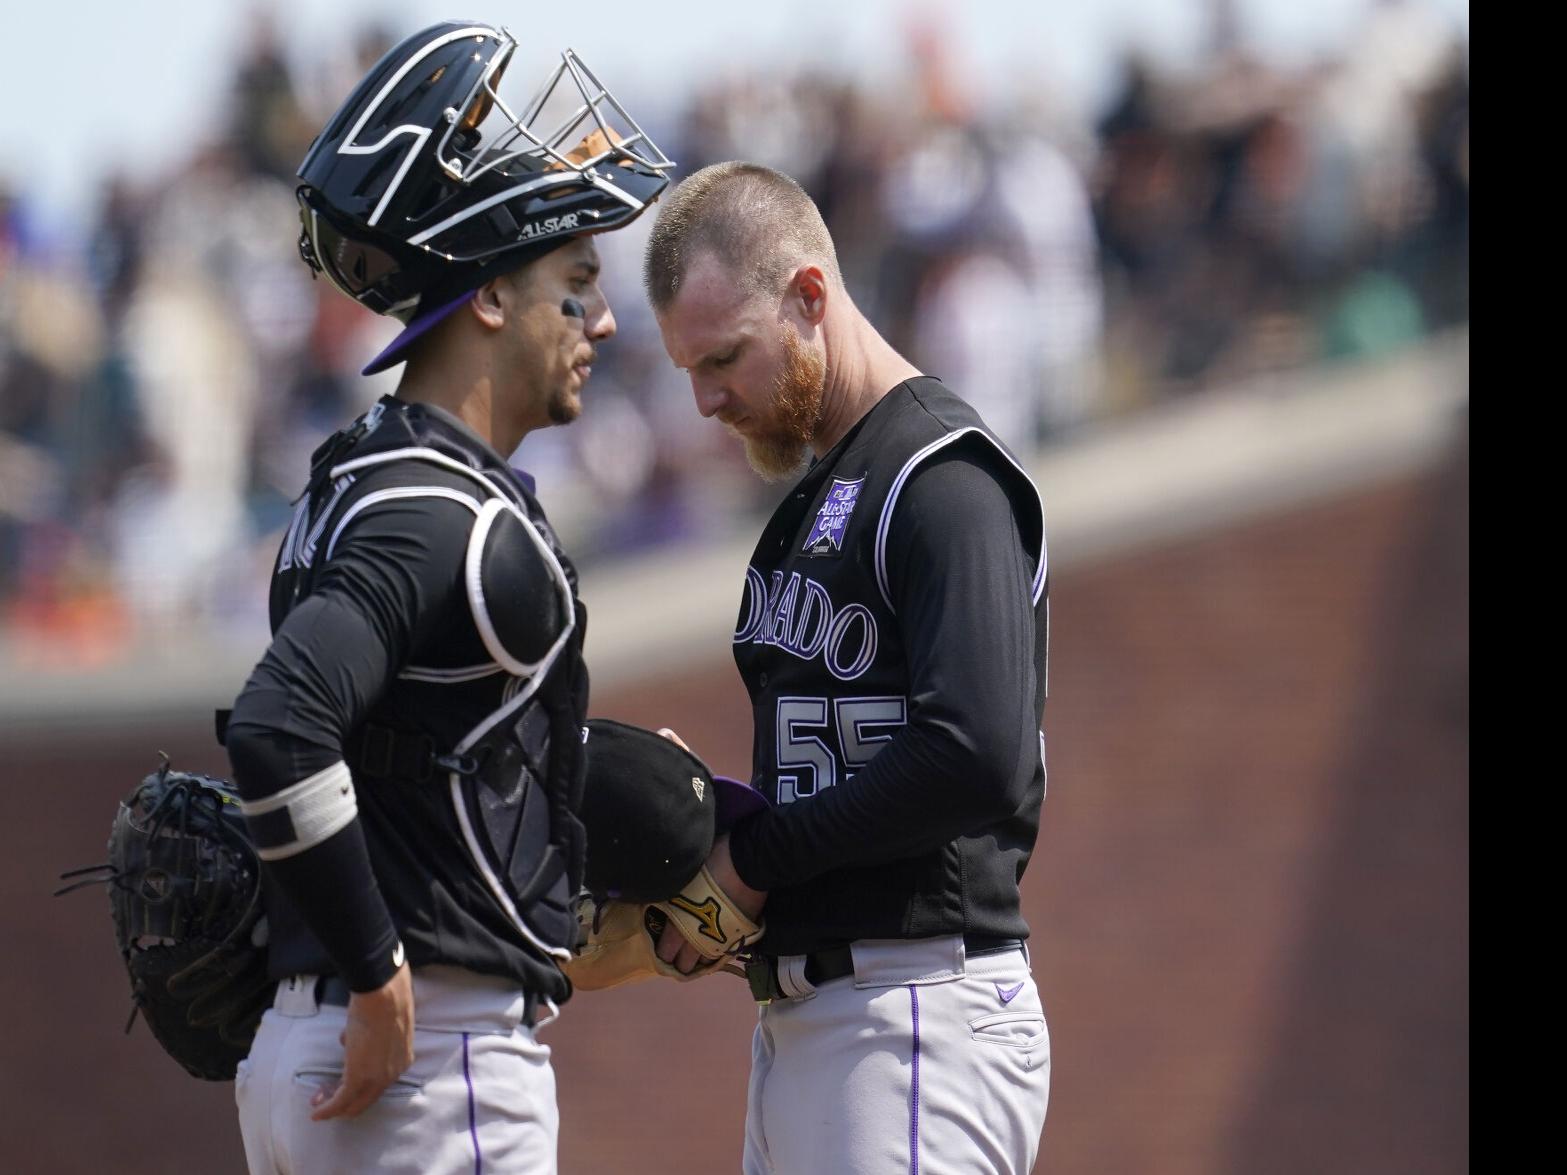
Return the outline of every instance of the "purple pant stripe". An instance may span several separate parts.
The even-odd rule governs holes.
[[[910,1175],[919,1175],[919,1075],[920,1055],[919,1032],[919,1013],[917,987],[909,984],[913,1033],[910,1123]]]
[[[469,1033],[463,1033],[463,1053],[464,1073],[467,1090],[469,1124],[474,1153],[474,1175],[482,1175],[482,1157],[476,1123],[476,1103],[469,1058]]]

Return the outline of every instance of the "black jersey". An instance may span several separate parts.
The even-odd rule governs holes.
[[[341,758],[352,774],[363,841],[380,894],[412,966],[442,963],[514,978],[528,990],[561,1001],[570,989],[552,959],[564,958],[577,932],[571,902],[582,878],[580,730],[588,689],[579,649],[585,616],[576,598],[576,577],[528,485],[470,430],[442,410],[389,398],[322,448],[279,555],[270,591],[274,641],[236,704],[228,742],[245,798],[260,799]],[[350,927],[322,925],[320,889],[298,881],[284,894],[273,869],[267,893],[274,975],[337,970],[326,937],[352,938]]]
[[[766,951],[777,954],[803,953],[863,938],[914,938],[957,933],[1026,938],[1017,885],[1034,846],[1045,785],[1041,725],[1046,689],[1048,600],[1042,505],[1031,481],[971,408],[934,379],[921,377],[895,387],[804,477],[771,517],[752,556],[734,641],[735,660],[752,699],[754,718],[753,784],[777,805],[732,831],[735,866],[750,885],[768,890]]]

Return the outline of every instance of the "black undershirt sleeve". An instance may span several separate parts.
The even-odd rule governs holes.
[[[852,780],[741,822],[731,833],[731,853],[741,878],[758,890],[796,884],[834,868],[871,865],[924,853],[1013,814],[1022,802],[1038,756],[1037,716],[1031,714],[1034,685],[1033,562],[1024,549],[1010,501],[998,478],[1000,457],[972,446],[954,446],[917,470],[894,506],[886,562],[891,596],[909,662],[908,722]]]
[[[357,728],[421,640],[450,618],[451,608],[466,608],[460,575],[473,514],[459,503],[439,498],[402,498],[376,503],[357,515],[340,536],[315,589],[287,615],[237,701],[225,737],[238,789],[247,802],[266,798],[342,760],[344,735]],[[329,838],[293,856],[263,863],[269,875],[295,907],[354,991],[374,990],[391,978],[397,933],[373,874],[358,818]]]

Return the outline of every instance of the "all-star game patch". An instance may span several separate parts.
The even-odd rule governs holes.
[[[802,548],[804,554],[816,556],[841,552],[844,533],[866,478],[862,476],[855,480],[834,479]]]

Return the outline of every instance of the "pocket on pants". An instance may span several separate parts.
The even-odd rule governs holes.
[[[977,1042],[1021,1049],[1034,1049],[1048,1041],[1048,1032],[1044,1018],[1040,1012],[1024,1010],[1015,1012],[1004,1012],[980,1018],[969,1022],[972,1039]]]
[[[342,1069],[316,1068],[301,1068],[293,1074],[293,1080],[296,1086],[313,1091],[324,1088],[330,1090],[341,1083],[343,1076]],[[415,1082],[400,1078],[395,1080],[379,1095],[379,1099],[411,1098],[421,1093],[424,1087]]]

